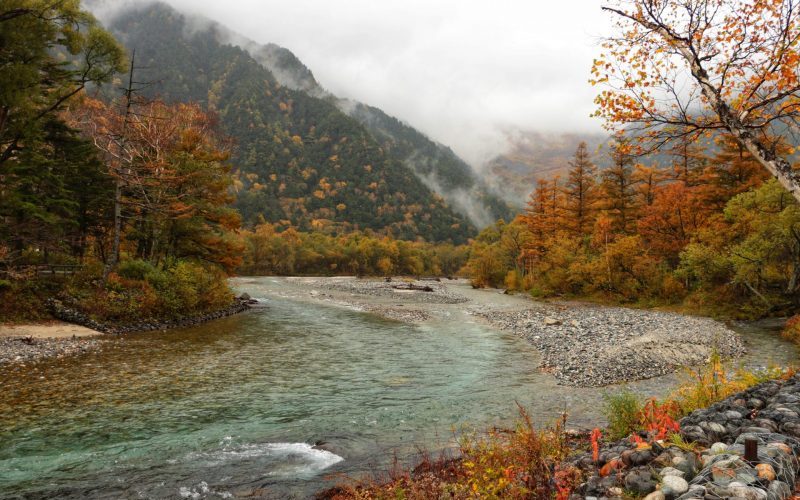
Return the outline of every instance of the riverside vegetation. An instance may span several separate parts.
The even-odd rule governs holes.
[[[800,297],[800,212],[794,146],[781,127],[792,127],[800,113],[797,38],[796,7],[787,2],[705,1],[688,6],[720,6],[722,30],[688,24],[692,36],[673,38],[668,25],[684,21],[676,9],[652,10],[654,4],[676,7],[677,2],[634,1],[635,11],[616,10],[624,36],[608,41],[592,72],[594,85],[622,78],[621,86],[600,92],[597,111],[616,131],[606,150],[611,166],[598,170],[585,143],[578,146],[567,177],[538,181],[525,212],[515,217],[472,176],[450,187],[474,189],[493,217],[507,216],[481,232],[419,178],[465,172],[455,154],[379,113],[384,131],[370,130],[370,117],[347,115],[333,96],[315,96],[282,82],[245,50],[221,43],[211,29],[190,40],[180,37],[185,19],[163,6],[120,19],[114,30],[142,43],[147,66],[168,54],[161,97],[147,94],[138,81],[136,59],[76,1],[11,0],[0,7],[0,181],[0,321],[47,319],[49,299],[54,297],[95,321],[123,325],[149,318],[168,321],[225,310],[235,299],[226,279],[233,272],[259,274],[468,275],[475,287],[495,286],[543,297],[578,298],[644,306],[664,306],[740,319],[795,313]],[[630,394],[608,396],[609,441],[603,456],[599,429],[583,441],[566,433],[563,421],[538,430],[523,411],[517,428],[463,436],[457,457],[427,460],[412,471],[399,470],[386,481],[343,486],[326,493],[341,497],[568,497],[572,494],[650,494],[659,478],[662,496],[675,497],[698,466],[679,470],[680,481],[653,477],[640,468],[665,456],[676,466],[694,460],[711,439],[726,440],[713,453],[734,450],[743,434],[799,435],[797,380],[790,368],[729,374],[714,354],[709,364],[665,401],[642,401]],[[650,88],[673,90],[656,68],[675,55],[684,58],[707,110],[694,117],[681,105],[659,110]],[[787,471],[756,471],[761,486],[782,498]],[[775,457],[800,451],[800,443],[772,436],[765,445]],[[210,62],[204,78],[185,78],[197,69],[184,67],[200,53]],[[737,476],[728,490],[760,499],[761,493]],[[425,165],[407,169],[403,162],[415,158],[415,144],[426,151]],[[800,340],[800,318],[788,322],[785,336]],[[720,401],[726,415],[719,417],[700,409]],[[632,63],[624,56],[632,47],[645,63]],[[726,471],[740,464],[729,454]],[[746,398],[735,394],[754,385]],[[122,96],[108,86],[123,86]]]

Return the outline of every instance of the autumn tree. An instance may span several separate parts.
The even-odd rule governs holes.
[[[800,36],[799,8],[793,0],[755,1],[747,0],[613,0],[602,9],[615,15],[616,35],[604,41],[604,54],[594,61],[592,83],[606,86],[595,99],[599,109],[595,114],[605,119],[608,128],[631,131],[654,148],[676,139],[692,141],[703,135],[718,133],[729,135],[800,200],[800,172],[795,171],[786,156],[776,151],[780,136],[793,133],[800,115],[800,56],[797,43]]]
[[[564,197],[563,209],[566,217],[566,224],[571,230],[579,235],[584,235],[590,230],[593,224],[593,215],[597,198],[596,193],[596,176],[597,168],[591,160],[586,142],[581,142],[577,147],[574,157],[569,163],[570,169],[563,189]]]
[[[612,164],[601,173],[604,208],[612,222],[614,231],[624,233],[630,233],[633,229],[635,222],[636,198],[635,179],[633,174],[634,160],[631,143],[626,139],[620,136],[610,145],[609,156]]]
[[[539,179],[536,188],[531,194],[524,214],[521,220],[528,228],[533,237],[528,249],[536,253],[544,252],[544,246],[547,239],[553,237],[559,228],[558,223],[561,207],[561,197],[558,185],[558,177],[550,180],[546,179]]]
[[[687,137],[675,140],[669,152],[671,156],[673,173],[674,178],[689,187],[693,186],[699,183],[703,173],[708,163],[708,158],[704,155],[704,150],[699,144],[691,142]]]

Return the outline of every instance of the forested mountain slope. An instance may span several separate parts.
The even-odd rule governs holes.
[[[237,173],[237,204],[247,224],[258,222],[260,218],[305,230],[313,229],[337,232],[366,228],[386,232],[398,238],[461,242],[474,233],[474,226],[462,215],[455,212],[396,157],[388,152],[361,123],[342,112],[333,97],[319,98],[281,83],[274,74],[242,48],[221,41],[227,35],[210,22],[202,28],[165,4],[153,4],[119,15],[109,27],[130,50],[136,49],[137,80],[151,82],[144,91],[151,96],[158,95],[169,101],[197,101],[218,113],[222,127],[237,143],[233,160]],[[287,68],[297,68],[290,52],[266,46],[259,58],[288,63]],[[314,79],[310,72],[296,74]]]

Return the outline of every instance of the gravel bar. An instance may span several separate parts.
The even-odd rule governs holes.
[[[559,306],[546,304],[532,304],[530,308],[517,311],[489,311],[472,308],[471,313],[486,320],[493,326],[513,333],[531,342],[543,354],[542,368],[556,377],[561,384],[574,386],[595,387],[665,375],[681,367],[702,364],[715,349],[722,357],[733,358],[745,354],[746,350],[738,335],[723,324],[711,319],[661,312],[620,308],[582,305]]]

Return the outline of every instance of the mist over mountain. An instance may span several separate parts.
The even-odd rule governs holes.
[[[580,142],[586,142],[593,162],[601,168],[608,163],[607,154],[603,147],[610,138],[605,134],[546,134],[530,131],[524,132],[520,131],[509,135],[509,151],[488,161],[482,173],[486,182],[511,205],[518,208],[524,207],[530,194],[539,179],[547,179],[557,176],[565,177],[569,168],[569,162]]]
[[[130,50],[135,48],[139,80],[151,82],[145,93],[172,101],[195,100],[219,114],[223,130],[238,142],[233,160],[237,171],[237,205],[249,225],[260,220],[278,221],[303,229],[326,229],[334,232],[368,228],[411,239],[463,241],[479,227],[490,223],[497,218],[514,216],[508,205],[492,193],[469,165],[447,148],[379,109],[331,95],[317,83],[312,72],[291,51],[275,44],[259,45],[206,18],[180,13],[166,4],[133,2],[109,11],[108,3],[90,2],[114,33]]]

